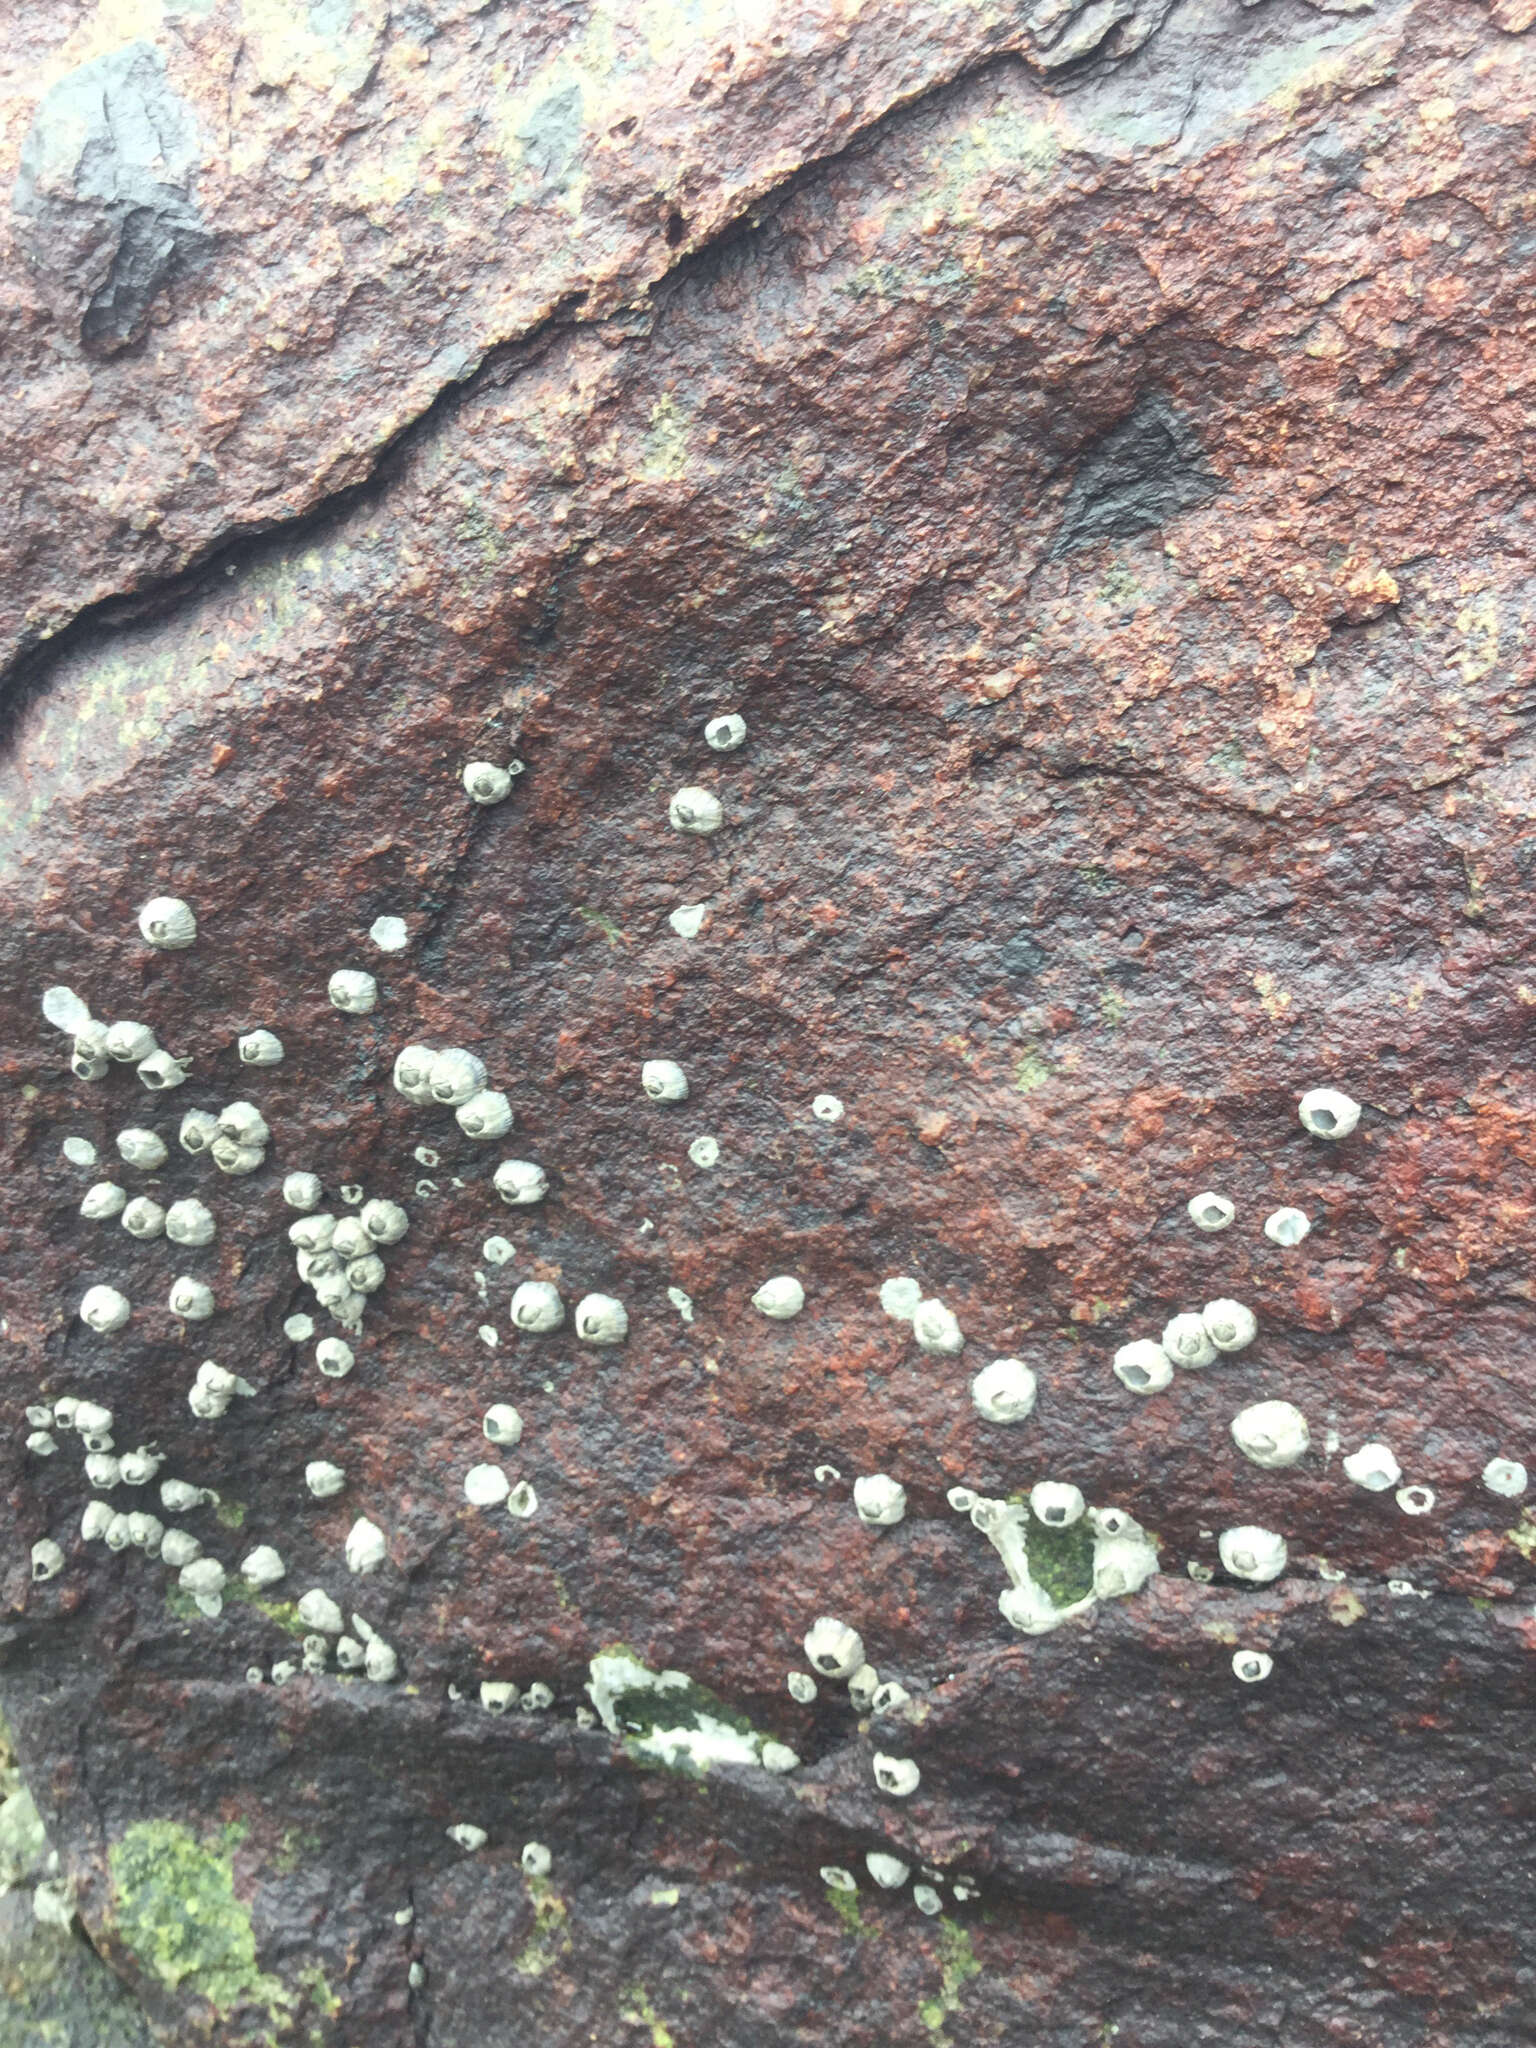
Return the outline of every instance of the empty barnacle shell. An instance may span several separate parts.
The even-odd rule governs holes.
[[[1235,1676],[1244,1683],[1257,1683],[1267,1679],[1273,1669],[1273,1659],[1266,1653],[1241,1649],[1232,1654],[1231,1665]]]
[[[1298,1102],[1298,1116],[1304,1128],[1313,1136],[1328,1140],[1337,1140],[1349,1136],[1357,1127],[1361,1113],[1361,1105],[1342,1092],[1325,1087],[1308,1090]]]
[[[548,1184],[545,1169],[532,1162],[517,1160],[503,1160],[496,1169],[493,1178],[493,1185],[504,1203],[510,1206],[528,1206],[542,1201],[547,1193]]]
[[[472,801],[479,805],[495,805],[504,800],[511,791],[513,776],[507,769],[489,761],[473,760],[466,764],[462,776],[462,786]]]
[[[138,926],[142,936],[150,945],[161,950],[180,950],[192,946],[198,933],[194,912],[184,900],[172,897],[156,897],[145,904],[139,913]]]
[[[203,1246],[215,1240],[217,1227],[213,1215],[202,1202],[194,1198],[183,1198],[170,1206],[165,1212],[164,1227],[167,1238],[180,1245],[194,1248]]]
[[[1139,1395],[1149,1395],[1166,1389],[1173,1380],[1173,1364],[1162,1344],[1150,1339],[1139,1339],[1119,1347],[1114,1354],[1112,1366],[1115,1375],[1128,1390]]]
[[[378,1244],[390,1245],[402,1240],[409,1228],[409,1217],[403,1206],[391,1200],[376,1198],[366,1202],[357,1218],[369,1239]]]
[[[602,1346],[613,1346],[623,1342],[628,1332],[628,1318],[626,1310],[617,1299],[598,1293],[593,1293],[581,1298],[575,1311],[574,1326],[577,1337],[584,1342]]]
[[[69,1068],[75,1078],[82,1081],[97,1081],[105,1078],[110,1068],[110,1063],[104,1052],[98,1051],[87,1040],[77,1040],[72,1050]]]
[[[669,822],[675,830],[697,835],[708,836],[719,830],[724,821],[723,806],[714,794],[696,786],[686,786],[677,791],[670,800],[668,812]]]
[[[512,1127],[514,1119],[509,1099],[503,1091],[481,1089],[456,1108],[456,1120],[466,1135],[474,1139],[487,1140],[505,1135]]]
[[[95,1285],[88,1290],[82,1299],[79,1310],[80,1319],[97,1332],[105,1334],[114,1332],[126,1325],[131,1313],[131,1306],[127,1298],[117,1290],[107,1285]]]
[[[953,1355],[963,1348],[964,1338],[956,1317],[942,1302],[935,1298],[919,1302],[911,1317],[913,1334],[923,1351],[936,1354]]]
[[[434,1100],[431,1087],[431,1070],[437,1055],[433,1048],[417,1044],[408,1044],[397,1054],[393,1068],[393,1084],[397,1092],[416,1106],[425,1106]]]
[[[486,1830],[475,1825],[467,1823],[460,1823],[450,1826],[446,1831],[448,1837],[466,1851],[473,1852],[483,1848],[488,1838]]]
[[[843,1101],[834,1094],[822,1093],[814,1097],[811,1104],[811,1114],[819,1121],[826,1123],[834,1123],[841,1120],[845,1112]]]
[[[1422,1484],[1415,1484],[1399,1488],[1395,1496],[1398,1506],[1403,1513],[1413,1516],[1429,1514],[1435,1506],[1436,1497],[1432,1489]]]
[[[898,1713],[900,1709],[909,1703],[911,1696],[905,1687],[894,1681],[888,1681],[881,1684],[876,1690],[871,1701],[871,1710],[875,1716],[887,1716]]]
[[[507,1498],[506,1505],[508,1514],[517,1519],[529,1519],[537,1512],[538,1498],[535,1490],[529,1482],[522,1481],[513,1486]]]
[[[920,1769],[912,1759],[898,1758],[876,1752],[871,1759],[874,1781],[881,1791],[896,1797],[906,1797],[915,1792],[920,1782]]]
[[[431,1099],[445,1107],[458,1107],[468,1102],[485,1087],[488,1076],[485,1064],[477,1056],[463,1048],[447,1048],[435,1054],[431,1059],[428,1076]]]
[[[1045,1526],[1061,1528],[1074,1525],[1084,1516],[1086,1505],[1082,1492],[1074,1485],[1062,1482],[1041,1481],[1031,1489],[1029,1500],[1031,1514]]]
[[[520,1441],[523,1429],[522,1420],[517,1410],[508,1403],[495,1403],[485,1411],[482,1426],[483,1435],[489,1442],[503,1446],[515,1445]]]
[[[1253,1583],[1267,1583],[1279,1577],[1286,1568],[1288,1553],[1285,1538],[1274,1532],[1250,1524],[1222,1531],[1218,1539],[1218,1550],[1223,1568],[1230,1574]]]
[[[869,1708],[880,1683],[878,1673],[873,1665],[866,1662],[860,1665],[848,1679],[847,1685],[851,1703],[861,1712]]]
[[[137,1076],[143,1085],[153,1091],[163,1091],[177,1088],[185,1082],[192,1063],[187,1059],[179,1059],[165,1050],[157,1050],[137,1064]]]
[[[971,1385],[972,1402],[978,1412],[990,1421],[1008,1424],[1026,1419],[1034,1411],[1037,1395],[1036,1375],[1024,1362],[1016,1358],[996,1359],[976,1374]]]
[[[60,1545],[51,1539],[44,1538],[33,1544],[30,1553],[31,1576],[34,1583],[43,1583],[58,1575],[64,1568],[65,1555]]]
[[[353,1670],[362,1668],[366,1654],[363,1643],[344,1633],[338,1640],[335,1647],[337,1664],[343,1670]]]
[[[1295,1207],[1285,1206],[1272,1211],[1263,1224],[1264,1235],[1272,1242],[1284,1248],[1291,1248],[1302,1242],[1311,1231],[1311,1222],[1305,1212]]]
[[[286,1175],[282,1187],[283,1201],[289,1206],[302,1211],[313,1211],[322,1198],[323,1188],[319,1177],[311,1172],[298,1171]]]
[[[156,1170],[165,1164],[168,1154],[164,1141],[154,1132],[138,1127],[130,1127],[117,1133],[116,1145],[120,1155],[127,1164],[148,1171]]]
[[[1235,1206],[1229,1198],[1211,1191],[1205,1191],[1194,1196],[1187,1205],[1187,1213],[1198,1228],[1208,1232],[1222,1231],[1229,1227],[1236,1215]]]
[[[1264,1469],[1283,1469],[1296,1464],[1309,1448],[1310,1436],[1305,1416],[1293,1404],[1280,1400],[1269,1400],[1246,1407],[1231,1422],[1230,1431],[1236,1445],[1246,1458]]]
[[[195,1156],[208,1150],[219,1135],[218,1118],[211,1112],[194,1108],[184,1114],[179,1128],[178,1139],[181,1148],[190,1155]]]
[[[353,1369],[354,1355],[351,1347],[342,1339],[329,1337],[321,1340],[316,1347],[316,1363],[322,1375],[333,1378],[343,1378]]]
[[[106,1030],[101,1046],[108,1058],[116,1062],[137,1064],[159,1049],[155,1032],[147,1025],[134,1021],[122,1020],[113,1022]]]
[[[505,1501],[510,1491],[511,1483],[503,1468],[489,1463],[473,1465],[466,1473],[463,1482],[464,1497],[472,1505],[478,1507],[495,1507]]]
[[[904,1486],[886,1474],[876,1474],[855,1479],[852,1492],[855,1510],[861,1521],[870,1526],[883,1527],[893,1526],[905,1519],[907,1495]]]
[[[79,1214],[88,1220],[108,1220],[121,1214],[128,1201],[126,1191],[117,1184],[105,1181],[94,1184],[83,1197],[79,1206]]]
[[[378,998],[378,985],[374,976],[363,970],[338,969],[330,975],[327,987],[328,998],[333,1007],[344,1013],[363,1015],[373,1012]]]
[[[155,1239],[165,1233],[167,1212],[162,1205],[148,1197],[140,1196],[128,1202],[121,1212],[120,1221],[122,1227],[133,1237],[143,1240]]]
[[[180,1318],[191,1321],[205,1320],[213,1315],[215,1308],[214,1296],[207,1284],[191,1276],[178,1276],[173,1282],[168,1299],[170,1313]]]
[[[551,1282],[527,1281],[519,1284],[511,1298],[510,1315],[513,1326],[527,1333],[545,1333],[561,1327],[565,1319],[565,1307],[557,1289]]]
[[[886,1852],[872,1851],[866,1853],[865,1862],[869,1874],[876,1884],[883,1889],[891,1890],[898,1889],[905,1883],[910,1873],[910,1866],[903,1860]]]
[[[523,1846],[520,1856],[520,1864],[525,1874],[531,1877],[540,1878],[547,1876],[552,1868],[553,1859],[548,1846],[536,1841],[530,1841]]]
[[[1201,1369],[1213,1363],[1218,1355],[1218,1349],[1202,1316],[1194,1312],[1184,1312],[1172,1317],[1162,1332],[1161,1346],[1166,1355],[1175,1365],[1188,1370]]]
[[[653,1101],[666,1103],[682,1101],[688,1098],[689,1087],[685,1072],[677,1062],[669,1059],[653,1059],[643,1062],[641,1070],[641,1083],[644,1093]]]
[[[251,1551],[240,1565],[241,1575],[249,1585],[259,1590],[280,1581],[286,1574],[286,1568],[280,1554],[271,1545],[260,1545]]]
[[[823,1616],[817,1619],[804,1638],[805,1653],[813,1668],[824,1676],[846,1679],[865,1662],[863,1640],[857,1630],[835,1618]]]
[[[805,1300],[804,1289],[798,1279],[789,1275],[780,1275],[765,1281],[752,1296],[752,1303],[763,1315],[776,1320],[791,1319],[802,1311]]]
[[[704,730],[705,740],[712,750],[720,752],[734,751],[744,743],[747,735],[746,721],[739,713],[718,714],[707,721]]]
[[[256,1066],[276,1065],[283,1061],[285,1052],[282,1040],[270,1030],[259,1028],[243,1033],[237,1041],[237,1055],[242,1064]]]

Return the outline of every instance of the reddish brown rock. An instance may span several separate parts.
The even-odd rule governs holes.
[[[611,247],[614,290],[497,354],[396,447],[369,488],[261,541],[238,540],[258,466],[290,511],[335,484],[336,384],[297,380],[272,445],[228,496],[183,494],[172,552],[62,557],[63,615],[227,543],[217,573],[166,588],[132,625],[93,618],[18,678],[0,790],[11,908],[4,939],[8,1296],[3,1699],[94,1935],[177,2040],[671,2042],[1514,2045],[1531,2030],[1533,1523],[1479,1479],[1491,1456],[1532,1459],[1530,1013],[1536,1002],[1531,704],[1529,45],[1482,10],[1435,3],[1350,14],[1187,5],[1116,63],[1043,78],[953,17],[860,21],[889,66],[948,59],[850,115],[909,100],[854,145],[769,190],[733,168],[693,254]],[[181,1518],[227,1568],[274,1544],[287,1580],[201,1618],[161,1562],[80,1542],[81,1452],[25,1453],[24,1405],[70,1392],[111,1405],[118,1435],[222,1498]],[[1038,1637],[1009,1628],[1000,1555],[947,1495],[1020,1495],[1050,1477],[1137,1518],[1160,1546],[1150,1583]],[[267,1163],[241,1178],[183,1156],[124,1184],[207,1201],[220,1235],[186,1253],[76,1214],[91,1179],[59,1146],[241,1098],[271,1124]],[[296,1278],[281,1179],[303,1168],[410,1208],[341,1380],[282,1328],[316,1302]],[[578,1718],[593,1658],[615,1646],[688,1677],[801,1763],[675,1772]],[[58,982],[193,1060],[186,1087],[154,1099],[123,1069],[82,1084],[37,1006]],[[1254,1308],[1256,1343],[1141,1400],[1113,1377],[1114,1350],[1219,1296]],[[388,1639],[401,1676],[244,1681],[298,1654],[285,1601],[318,1584]],[[489,1145],[390,1086],[410,1042],[475,1049],[517,1121]],[[861,1719],[835,1679],[803,1705],[785,1687],[817,1615],[848,1621],[908,1708]],[[514,1332],[507,1299],[528,1278],[626,1305],[622,1347]],[[1309,1456],[1265,1471],[1231,1444],[1238,1409],[1281,1397],[1309,1418]],[[373,307],[366,332],[400,362],[397,425],[441,385],[409,310]],[[966,1348],[925,1354],[878,1300],[897,1274],[948,1304]],[[998,1355],[1038,1374],[1035,1415],[1010,1429],[976,1415],[968,1381]],[[1375,1438],[1435,1497],[1421,1516],[1347,1483],[1341,1456]],[[1219,1570],[1217,1533],[1251,1523],[1285,1534],[1288,1571],[1253,1587]],[[825,39],[784,59],[795,122],[847,93]],[[538,1492],[528,1520],[464,1503],[463,1473],[487,1457]],[[1348,1140],[1309,1139],[1295,1104],[1322,1083],[1365,1104]],[[197,944],[151,952],[136,912],[162,892],[193,903]],[[200,1422],[185,1394],[210,1356],[256,1390]],[[862,1526],[850,1484],[879,1471],[907,1488],[897,1527]],[[490,1182],[503,1156],[548,1169],[547,1202],[509,1210]],[[935,1917],[864,1874],[883,1847],[941,1892]],[[74,1317],[93,1281],[133,1300],[127,1330],[99,1338]],[[702,784],[725,809],[713,837],[672,830],[669,799]],[[466,760],[527,764],[504,805],[467,801]],[[147,431],[163,401],[152,380],[102,400],[118,432]],[[163,1307],[176,1272],[213,1285],[215,1317],[179,1325]],[[485,1713],[482,1680],[548,1684],[546,1712]],[[156,1900],[191,1894],[225,1939],[213,1962]],[[337,967],[378,976],[378,1008],[344,1016],[325,997]],[[342,1548],[359,1515],[383,1530],[386,1562],[354,1580]],[[750,1297],[783,1273],[804,1284],[804,1312],[770,1321]],[[479,1418],[499,1398],[524,1418],[515,1450],[488,1451]],[[234,1040],[257,1025],[282,1036],[282,1065],[241,1069]],[[1184,1205],[1208,1187],[1237,1205],[1229,1231],[1198,1232]],[[640,1064],[679,1060],[687,1101],[648,1102]],[[789,171],[787,132],[744,112],[759,164]],[[875,1789],[876,1751],[918,1763],[910,1799]],[[255,379],[255,302],[241,302],[226,345]],[[44,1534],[67,1551],[60,1576],[31,1586],[26,1552]],[[1314,1225],[1289,1251],[1260,1228],[1285,1203]],[[533,289],[500,247],[485,301]],[[742,713],[746,744],[713,754],[704,722]],[[384,72],[369,92],[420,124],[412,89]],[[345,1490],[315,1502],[303,1466],[344,1466]],[[707,98],[677,133],[717,149]],[[378,916],[406,921],[404,951],[369,943]],[[1242,1648],[1274,1657],[1262,1684],[1233,1676]]]

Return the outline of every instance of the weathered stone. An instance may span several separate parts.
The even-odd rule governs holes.
[[[439,226],[424,158],[399,183],[400,290],[357,315],[378,364],[349,412],[340,352],[320,344],[276,399],[255,298],[231,298],[224,357],[187,309],[184,348],[229,376],[256,447],[200,491],[188,441],[161,472],[175,534],[107,548],[93,508],[24,593],[32,624],[138,591],[137,624],[94,616],[16,676],[0,802],[11,914],[0,940],[12,1469],[0,1553],[7,1709],[90,1930],[174,2040],[485,2044],[997,2041],[1515,2046],[1532,2030],[1534,1523],[1479,1479],[1495,1454],[1532,1462],[1530,1012],[1536,1000],[1531,749],[1529,43],[1485,11],[1420,0],[1354,13],[1186,0],[1166,17],[1059,17],[1107,60],[1050,75],[1043,30],[964,9],[798,16],[740,104],[673,51],[647,72],[678,149],[715,165],[699,204],[615,179],[601,255],[575,266],[551,196],[496,229],[490,191]],[[29,1457],[21,1410],[72,1393],[113,1409],[113,1434],[219,1498],[178,1518],[228,1574],[212,1618],[157,1558],[80,1542],[80,1448]],[[338,1379],[284,1325],[329,1317],[296,1275],[284,1176],[304,1170],[408,1208]],[[186,1252],[77,1215],[100,1166],[65,1166],[61,1140],[155,1127],[172,1155],[129,1192],[206,1201],[218,1235]],[[424,122],[394,35],[357,70],[253,117],[289,165],[340,143],[355,100],[379,130]],[[122,1068],[80,1083],[38,1003],[58,983],[193,1063],[165,1101]],[[1222,1298],[1254,1309],[1257,1339],[1141,1400],[1112,1374],[1114,1351]],[[391,1079],[406,1045],[475,1052],[516,1121],[489,1145]],[[109,434],[147,437],[186,400],[142,343],[90,365]],[[318,241],[298,183],[274,282],[340,293],[385,260]],[[238,1563],[268,1543],[348,1621],[320,1670],[293,1607],[244,1585]],[[857,1716],[838,1676],[791,1697],[818,1616],[847,1622],[890,1695]],[[183,1114],[253,1100],[271,1136],[248,1174],[177,1148]],[[492,1402],[522,1417],[505,1469],[537,1498],[525,1519],[463,1499]],[[610,175],[601,127],[550,111],[531,144],[549,188]],[[1309,1454],[1266,1470],[1232,1444],[1232,1417],[1273,1399],[1308,1418]],[[1285,1536],[1286,1574],[1252,1586],[1219,1572],[1219,1532],[1252,1525]],[[1047,1478],[1128,1519],[1053,1539],[1018,1506]],[[954,1315],[963,1351],[923,1350],[880,1287],[901,1275]],[[1038,1377],[1027,1420],[984,1421],[969,1381],[1005,1355]],[[1350,1484],[1341,1456],[1384,1440],[1431,1511]],[[218,236],[246,128],[177,186]],[[464,8],[441,31],[466,66],[519,35],[562,37]],[[1365,1105],[1349,1139],[1309,1138],[1295,1105],[1322,1084]],[[196,945],[151,952],[136,914],[161,893],[192,904]],[[620,1644],[659,1679],[587,1701],[591,1660]],[[865,1528],[850,1489],[879,1472],[907,1490],[899,1526]],[[522,1282],[553,1284],[563,1324],[519,1335],[507,1303]],[[943,1910],[862,1881],[868,1851],[899,1855]],[[135,1313],[112,1338],[77,1320],[88,1284],[119,1286]],[[592,1293],[627,1309],[622,1344],[581,1343],[574,1311]],[[492,1181],[505,1156],[547,1169],[545,1199],[510,1207]],[[216,1316],[189,1328],[164,1306],[178,1272],[213,1286]],[[697,785],[721,799],[718,833],[673,830],[671,799]],[[467,761],[524,762],[503,803],[468,799]],[[472,67],[436,83],[459,135],[483,117]],[[377,976],[377,1007],[345,1015],[326,996],[338,967]],[[441,327],[463,318],[465,382],[439,401]],[[799,1280],[805,1308],[778,1321],[751,1306],[770,1277]],[[223,244],[143,299],[213,289]],[[242,1068],[235,1041],[257,1027],[282,1038],[281,1064]],[[1197,1230],[1185,1204],[1210,1189],[1237,1206],[1229,1229]],[[230,1378],[206,1420],[186,1400],[205,1356]],[[368,491],[322,503],[412,420]],[[647,1100],[650,1059],[682,1065],[687,1099]],[[876,1789],[876,1754],[919,1766],[904,1797]],[[420,308],[454,274],[473,276],[462,316]],[[1261,1230],[1281,1204],[1313,1221],[1292,1249]],[[342,1552],[365,1520],[385,1554],[352,1574]],[[28,1549],[48,1535],[67,1568],[33,1585]],[[747,741],[716,754],[704,723],[734,710]],[[220,574],[145,589],[221,546]],[[39,461],[52,428],[11,417]]]

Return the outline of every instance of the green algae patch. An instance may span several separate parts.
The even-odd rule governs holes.
[[[962,1926],[944,1916],[938,1924],[938,1945],[940,1969],[940,1985],[937,1997],[922,2002],[918,2009],[918,2017],[934,2037],[936,2047],[946,2041],[945,2026],[947,2019],[959,2010],[961,1990],[968,1981],[980,1974],[981,1965],[975,1956],[969,1934]]]
[[[637,1760],[695,1776],[702,1776],[712,1762],[761,1764],[764,1738],[741,1713],[680,1671],[652,1671],[627,1646],[615,1645],[591,1660],[590,1697],[609,1733],[622,1737],[626,1751]]]
[[[224,1605],[246,1605],[258,1611],[289,1635],[299,1639],[309,1632],[299,1616],[295,1603],[270,1599],[251,1587],[236,1574],[230,1574],[220,1592]],[[173,1583],[165,1595],[167,1611],[178,1620],[197,1624],[206,1620],[192,1598]]]
[[[625,1989],[619,2017],[629,2025],[645,2027],[649,2029],[652,2048],[675,2048],[673,2034],[660,2019],[643,1984],[633,1984]]]
[[[1030,1578],[1059,1607],[1067,1607],[1092,1595],[1094,1588],[1094,1531],[1086,1517],[1066,1528],[1052,1527],[1029,1515],[1025,1538]]]
[[[235,1895],[232,1856],[244,1830],[227,1827],[209,1844],[201,1843],[186,1826],[165,1819],[134,1823],[112,1847],[108,1858],[112,1895],[108,1919],[118,1939],[146,1969],[171,1990],[187,1990],[204,1997],[222,2018],[243,2004],[266,2005],[272,2026],[292,2013],[293,1996],[281,1980],[258,1969],[250,1908]]]
[[[524,1881],[535,1919],[535,1930],[511,1964],[517,1976],[540,1977],[573,1948],[566,1924],[569,1909],[546,1879],[529,1876]]]
[[[879,1928],[864,1920],[860,1910],[857,1894],[843,1887],[827,1884],[825,1889],[828,1902],[850,1935],[860,1939],[878,1938]]]

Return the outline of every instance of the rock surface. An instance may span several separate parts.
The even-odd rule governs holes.
[[[1470,5],[793,9],[683,15],[214,3],[124,33],[122,11],[33,10],[14,31],[7,337],[9,675],[0,810],[10,916],[0,937],[7,1287],[0,1694],[89,1931],[169,2040],[341,2044],[985,2042],[1515,2048],[1536,2025],[1533,1515],[1480,1479],[1494,1456],[1536,1464],[1532,1320],[1536,811],[1533,753],[1531,19]],[[1161,1570],[1036,1635],[1004,1619],[1005,1559],[950,1494],[1019,1501],[1048,1478],[1151,1533]],[[163,1560],[81,1539],[82,1443],[29,1452],[25,1408],[73,1395],[112,1409],[114,1451],[158,1445],[159,1475],[96,1493],[190,1531],[229,1574],[218,1615],[201,1613]],[[338,1330],[296,1271],[283,1176],[315,1171],[334,1217],[386,1196],[410,1214],[333,1378],[314,1341]],[[179,1090],[75,1078],[39,1000],[59,984],[192,1063]],[[1114,1377],[1115,1350],[1220,1297],[1254,1309],[1256,1342],[1141,1399]],[[390,1085],[405,1045],[472,1048],[516,1121],[489,1143]],[[317,1586],[395,1653],[395,1678],[302,1668],[300,1595]],[[77,1214],[97,1180],[214,1211],[214,1242],[188,1249]],[[820,1615],[850,1623],[892,1700],[787,1690]],[[183,1114],[243,1100],[271,1127],[254,1172],[226,1176],[175,1142]],[[1308,1417],[1307,1456],[1266,1470],[1234,1447],[1233,1416],[1279,1398]],[[1093,1544],[1024,1523],[1047,1618],[1086,1589]],[[954,1313],[964,1349],[924,1351],[879,1295],[899,1275]],[[1008,1355],[1038,1377],[1027,1421],[984,1421],[969,1380]],[[1217,1536],[1253,1524],[1286,1537],[1287,1569],[1265,1585],[1223,1571]],[[1309,1138],[1296,1101],[1327,1084],[1365,1104],[1348,1139]],[[152,895],[191,902],[196,944],[152,951],[136,918]],[[1352,1486],[1341,1458],[1382,1440],[1422,1496]],[[883,1473],[906,1488],[904,1520],[866,1527],[851,1482]],[[464,1499],[478,1463],[537,1495],[525,1518]],[[519,1332],[509,1300],[526,1281],[559,1289],[563,1327]],[[575,1305],[596,1292],[628,1311],[622,1344],[580,1342]],[[491,1177],[507,1157],[544,1166],[548,1198],[508,1208]],[[467,761],[526,764],[503,804],[469,802]],[[616,1645],[676,1684],[587,1688]],[[668,805],[701,786],[723,807],[716,834],[674,830]],[[187,1406],[203,1359],[243,1381],[217,1417]],[[377,1007],[348,1015],[326,999],[336,969],[376,975]],[[76,1317],[92,1284],[133,1303],[115,1335]],[[354,1577],[343,1552],[360,1518],[382,1532],[383,1561]],[[159,1172],[117,1159],[127,1126],[167,1140]],[[687,1099],[648,1101],[642,1063],[677,1060]],[[212,1286],[211,1320],[168,1312],[180,1274]],[[480,1417],[497,1400],[519,1410],[521,1441],[488,1445]],[[775,1275],[805,1288],[787,1320],[751,1306]],[[876,1754],[918,1764],[910,1797],[878,1788]],[[1313,1223],[1293,1249],[1260,1229],[1283,1203]],[[235,1040],[264,1026],[283,1061],[243,1068]],[[1208,1188],[1237,1207],[1218,1233],[1185,1211]],[[252,1590],[238,1566],[268,1545],[286,1576]],[[884,1849],[912,1875],[883,1892],[864,1861]],[[703,741],[720,712],[746,719],[736,751]],[[28,1550],[49,1538],[66,1563],[34,1585]],[[165,1477],[218,1498],[163,1512]],[[311,1460],[346,1473],[329,1499],[305,1487]]]

